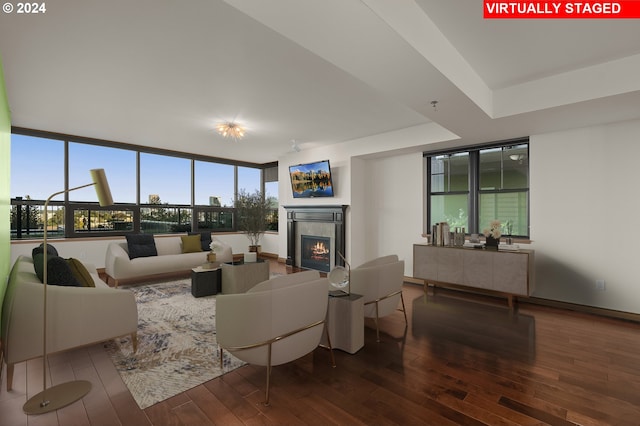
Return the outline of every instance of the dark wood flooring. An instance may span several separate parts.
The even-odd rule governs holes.
[[[273,368],[270,407],[263,406],[266,371],[262,367],[246,366],[143,410],[139,409],[100,344],[49,357],[53,384],[79,378],[91,381],[94,387],[84,399],[56,412],[37,416],[25,416],[21,409],[27,397],[41,390],[41,359],[16,365],[13,391],[7,393],[4,373],[0,393],[0,425],[341,425],[574,425],[640,425],[640,324],[524,303],[520,304],[516,312],[510,312],[504,300],[438,289],[437,293],[425,295],[421,287],[407,283],[404,293],[410,320],[407,329],[401,312],[381,319],[381,342],[377,343],[372,321],[366,320],[365,347],[354,355],[335,350],[337,368],[331,368],[328,350],[320,348],[295,362]],[[286,272],[286,267],[272,262],[276,269]]]

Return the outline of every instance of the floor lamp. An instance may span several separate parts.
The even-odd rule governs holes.
[[[43,287],[44,301],[43,324],[43,390],[29,399],[23,406],[23,411],[27,414],[40,414],[50,412],[66,406],[84,397],[91,389],[91,383],[83,380],[71,381],[47,388],[47,285],[48,281],[47,260],[48,253],[47,246],[48,204],[55,196],[94,185],[100,206],[108,206],[114,204],[104,169],[92,169],[90,172],[93,182],[88,184],[57,192],[48,197],[44,205],[43,260]]]

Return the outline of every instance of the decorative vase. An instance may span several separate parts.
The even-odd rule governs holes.
[[[216,261],[216,253],[214,252],[209,252],[207,255],[207,262],[212,263]]]
[[[487,236],[486,239],[485,247],[490,250],[498,250],[498,246],[500,242],[500,238],[494,238],[491,236]]]

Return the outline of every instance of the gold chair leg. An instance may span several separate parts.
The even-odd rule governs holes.
[[[135,332],[131,334],[132,342],[133,353],[135,353],[137,352],[138,344],[138,339],[137,332]]]
[[[332,366],[334,369],[336,366],[335,359],[329,334],[328,327],[324,326],[327,340],[328,350],[329,348],[331,358]]]
[[[14,373],[14,364],[6,364],[7,366],[7,371],[6,369],[7,376],[6,381],[7,391],[11,391],[12,389],[12,385]],[[1,364],[0,367],[1,369]]]
[[[375,322],[376,328],[376,340],[379,344],[380,340],[379,333],[379,316],[378,303],[377,300],[375,304],[376,312]]]
[[[270,382],[271,369],[272,355],[272,345],[273,344],[269,343],[268,348],[267,372],[266,383],[266,396],[264,405],[269,407],[270,402],[269,398]]]

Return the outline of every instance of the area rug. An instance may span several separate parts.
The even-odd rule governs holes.
[[[221,369],[219,362],[219,348],[216,342],[215,319],[215,296],[196,298],[192,296],[190,279],[170,282],[128,287],[130,291],[134,292],[138,309],[138,351],[133,353],[130,337],[115,339],[107,344],[107,351],[120,375],[139,406],[143,409],[233,370],[245,364],[225,352],[224,364]]]

